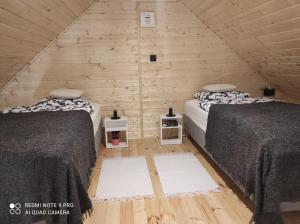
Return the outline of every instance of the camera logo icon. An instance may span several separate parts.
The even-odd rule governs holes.
[[[11,203],[9,206],[9,213],[12,215],[17,215],[21,214],[21,204],[19,203]]]

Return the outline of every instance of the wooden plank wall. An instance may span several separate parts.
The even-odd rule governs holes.
[[[61,1],[57,0],[1,0],[0,3],[0,65],[0,87],[2,86],[28,63],[39,52],[43,49],[76,18],[94,2],[94,0],[65,0]]]
[[[136,14],[136,2],[123,3],[117,2],[99,2],[93,6],[57,40],[36,59],[32,64],[17,76],[16,81],[9,84],[10,88],[5,88],[5,92],[9,95],[6,98],[7,104],[14,104],[31,103],[41,98],[46,96],[51,89],[59,87],[80,88],[85,89],[85,94],[91,100],[101,103],[102,116],[106,116],[115,108],[130,118],[130,137],[140,137],[140,113],[138,69],[137,19]]]
[[[178,113],[183,113],[183,105],[186,100],[191,98],[192,94],[207,84],[223,82],[237,84],[239,88],[256,94],[260,94],[259,89],[264,83],[253,71],[247,64],[240,60],[238,56],[221,40],[179,3],[145,3],[139,5],[139,11],[156,11],[157,25],[155,28],[141,28],[141,61],[142,93],[144,136],[149,137],[158,133],[158,120],[159,114],[165,114],[169,106],[173,106]],[[157,63],[149,62],[149,55],[153,53],[157,54],[158,59]]]
[[[118,109],[120,113],[129,117],[130,127],[130,138],[150,137],[157,136],[159,114],[166,113],[168,107],[172,106],[177,112],[182,113],[184,101],[192,98],[192,94],[208,83],[234,83],[241,89],[256,95],[261,94],[260,89],[266,83],[219,38],[179,3],[174,1],[140,2],[120,1],[103,1],[95,3],[91,8],[58,39],[27,67],[17,75],[15,79],[2,89],[0,103],[1,107],[25,104],[29,104],[47,95],[50,90],[59,87],[80,88],[84,89],[88,98],[101,104],[103,117],[111,114],[113,109]],[[140,28],[139,23],[139,13],[143,10],[156,12],[157,27],[152,28]],[[157,54],[157,62],[149,62],[149,54]]]
[[[291,98],[300,101],[300,0],[250,0],[206,0],[202,1],[196,0],[179,0],[215,32],[239,54],[242,58],[250,63],[252,67],[267,79],[273,85]]]

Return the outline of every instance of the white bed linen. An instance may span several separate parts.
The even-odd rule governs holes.
[[[90,100],[90,104],[94,107],[94,110],[92,114],[91,113],[91,117],[93,124],[94,134],[95,136],[97,132],[100,124],[101,118],[101,114],[100,105],[98,103],[92,102]]]
[[[194,100],[189,100],[185,102],[184,109],[184,114],[187,116],[196,124],[203,130],[206,131],[207,126],[208,112],[207,112],[200,108],[199,103],[200,101],[197,99],[192,99]]]

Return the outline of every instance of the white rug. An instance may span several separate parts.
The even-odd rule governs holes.
[[[158,154],[154,155],[154,159],[155,163],[158,173],[160,181],[162,185],[163,191],[166,196],[170,196],[179,194],[200,193],[206,193],[212,191],[218,191],[218,186],[205,169],[200,163],[198,159],[191,153],[168,153],[166,154]]]
[[[154,196],[151,180],[148,171],[146,162],[145,157],[121,157],[117,158],[112,158],[104,159],[101,170],[100,177],[98,183],[95,201],[104,201],[121,200],[135,198],[149,198]]]

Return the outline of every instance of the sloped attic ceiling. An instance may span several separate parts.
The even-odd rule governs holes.
[[[95,1],[93,0],[0,0],[0,49],[1,53],[0,58],[0,87],[2,86],[28,63],[35,56],[44,48],[60,33],[69,25],[84,11]]]
[[[288,96],[295,99],[300,99],[300,0],[205,0],[201,1],[197,0],[179,0],[195,15],[226,42],[245,60],[250,63],[257,72],[262,75],[272,84]]]
[[[300,0],[200,0],[177,0],[182,3],[203,22],[237,52],[241,58],[248,62],[254,69],[276,87],[291,98],[300,99],[300,80],[299,76],[300,70]],[[19,71],[51,41],[80,15],[86,9],[97,0],[1,0],[0,5],[0,88]],[[177,1],[175,0],[164,0],[168,1]]]

